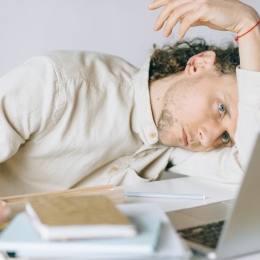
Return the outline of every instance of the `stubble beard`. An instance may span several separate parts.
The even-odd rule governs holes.
[[[158,128],[157,126],[158,132],[158,136],[159,142],[163,145],[171,147],[177,145],[177,143],[173,143],[169,138],[170,133],[170,129],[173,127],[176,122],[174,121],[170,112],[168,109],[163,109],[165,110],[162,110],[160,117],[158,121]]]
[[[181,147],[186,150],[191,151],[197,151],[197,149],[196,149],[200,144],[200,142],[189,132],[190,139],[189,142],[189,147],[182,147],[182,141],[181,137],[173,137],[171,132],[170,132],[174,125],[178,123],[179,122],[178,120],[173,118],[172,115],[168,109],[164,109],[161,114],[159,119],[157,128],[158,132],[158,139],[161,144],[168,147]],[[188,132],[187,128],[186,131]]]
[[[183,107],[182,103],[186,97],[185,90],[188,88],[193,87],[194,84],[198,82],[198,79],[186,79],[177,82],[166,92],[165,99],[165,106],[162,111],[157,124],[158,136],[159,141],[162,145],[170,147],[180,147],[186,150],[193,151],[198,151],[198,146],[200,146],[200,142],[197,139],[189,130],[189,126],[182,121],[182,125],[186,126],[185,130],[189,137],[190,138],[188,147],[182,145],[183,141],[181,136],[173,136],[172,130],[175,125],[180,123],[179,119],[173,118],[170,109],[173,104],[175,111],[180,111]],[[177,88],[178,92],[178,95],[175,94]]]

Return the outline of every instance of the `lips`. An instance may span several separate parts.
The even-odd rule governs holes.
[[[188,139],[185,131],[184,130],[183,128],[182,135],[182,141],[184,145],[184,146],[188,146]]]

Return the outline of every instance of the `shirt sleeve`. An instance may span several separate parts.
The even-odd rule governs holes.
[[[57,117],[57,113],[60,107],[60,84],[57,78],[57,74],[49,58],[45,57],[37,57],[31,59],[8,73],[0,79],[0,163],[6,160],[16,153],[21,145],[29,141],[32,135],[35,137],[43,135],[54,124]]]
[[[260,72],[256,72],[248,71],[237,68],[237,75],[239,95],[239,103],[238,105],[239,113],[235,138],[236,144],[230,148],[226,147],[209,152],[190,152],[177,148],[172,152],[171,160],[173,167],[169,169],[176,173],[199,177],[215,181],[229,183],[240,183],[246,171],[250,156],[254,145],[255,137],[257,133],[256,129],[259,129],[260,123]]]
[[[254,144],[256,135],[260,125],[260,72],[248,71],[237,68],[237,75],[239,94],[239,105],[238,103],[239,114],[236,134],[235,137],[237,148],[239,152],[239,159],[241,163],[243,169],[246,170]]]

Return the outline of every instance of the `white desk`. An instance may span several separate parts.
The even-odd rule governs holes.
[[[141,203],[154,202],[158,204],[161,209],[165,212],[187,208],[195,207],[203,205],[220,201],[227,200],[235,198],[239,187],[237,185],[223,184],[205,180],[196,178],[188,177],[183,177],[179,178],[169,179],[164,179],[160,181],[135,185],[131,185],[125,186],[122,188],[126,191],[146,192],[169,193],[178,193],[203,194],[207,195],[205,200],[177,199],[169,199],[151,198],[129,197],[125,197],[125,203]],[[260,253],[257,254],[236,258],[238,260],[256,260],[260,259]],[[192,260],[200,259],[195,256]],[[15,258],[17,260],[25,260],[21,259]],[[116,188],[121,189],[122,187],[116,187]],[[166,176],[169,177],[170,175]],[[0,259],[1,260],[1,254]]]
[[[125,191],[146,192],[170,193],[191,194],[203,194],[207,196],[205,200],[177,199],[172,199],[152,198],[130,197],[125,197],[125,203],[133,203],[154,202],[158,204],[162,210],[166,212],[176,210],[187,208],[195,207],[203,205],[220,201],[233,199],[235,198],[239,188],[237,185],[226,184],[218,183],[201,179],[189,177],[185,177],[181,178],[178,178],[162,180],[160,181],[135,185],[128,185],[123,187]],[[260,260],[260,253],[241,257],[235,259],[242,260]]]
[[[149,202],[153,202],[157,203],[165,212],[187,208],[199,206],[220,201],[227,200],[235,198],[238,189],[238,185],[223,184],[205,180],[196,178],[188,177],[182,177],[184,178],[179,178],[163,180],[159,181],[135,185],[128,185],[123,187],[125,191],[150,192],[166,193],[195,194],[202,194],[206,195],[206,199],[202,200],[180,199],[171,199],[151,198],[129,197],[125,197],[125,202],[128,203]]]

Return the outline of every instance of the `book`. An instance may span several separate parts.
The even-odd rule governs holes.
[[[75,196],[71,197],[55,196],[45,196],[41,197],[35,197],[29,198],[26,204],[26,210],[31,220],[34,227],[44,240],[60,240],[75,239],[98,238],[133,237],[137,234],[137,230],[135,226],[124,214],[120,212],[109,198],[102,196]]]
[[[99,194],[105,192],[109,192],[114,190],[113,185],[100,185],[102,186],[97,186],[81,188],[75,188],[71,189],[54,191],[50,192],[44,192],[28,194],[18,195],[14,196],[2,197],[0,199],[8,203],[26,202],[28,198],[43,196],[72,196],[76,195],[77,196],[82,195],[86,195],[92,193],[97,193]]]
[[[19,257],[46,259],[77,259],[83,257],[83,259],[130,259],[134,259],[135,255],[143,259],[147,256],[153,255],[156,251],[158,244],[158,239],[160,236],[162,221],[161,217],[148,215],[128,216],[128,217],[138,229],[138,233],[135,237],[128,238],[91,239],[70,240],[62,241],[46,241],[42,239],[33,226],[31,221],[27,214],[24,212],[18,214],[10,223],[6,229],[2,233],[0,237],[0,250]],[[122,205],[124,209],[129,205]]]
[[[100,195],[105,196],[112,200],[115,204],[120,204],[124,203],[124,190],[122,189],[114,189],[113,185],[102,185],[100,186],[96,186],[80,188],[76,188],[49,192],[44,192],[29,194],[18,195],[16,196],[1,197],[0,200],[5,201],[7,204],[11,209],[12,213],[12,217],[19,213],[19,212],[23,212],[25,209],[25,205],[28,199],[31,198],[35,197],[54,196],[62,196],[66,197],[77,196],[87,196]]]

